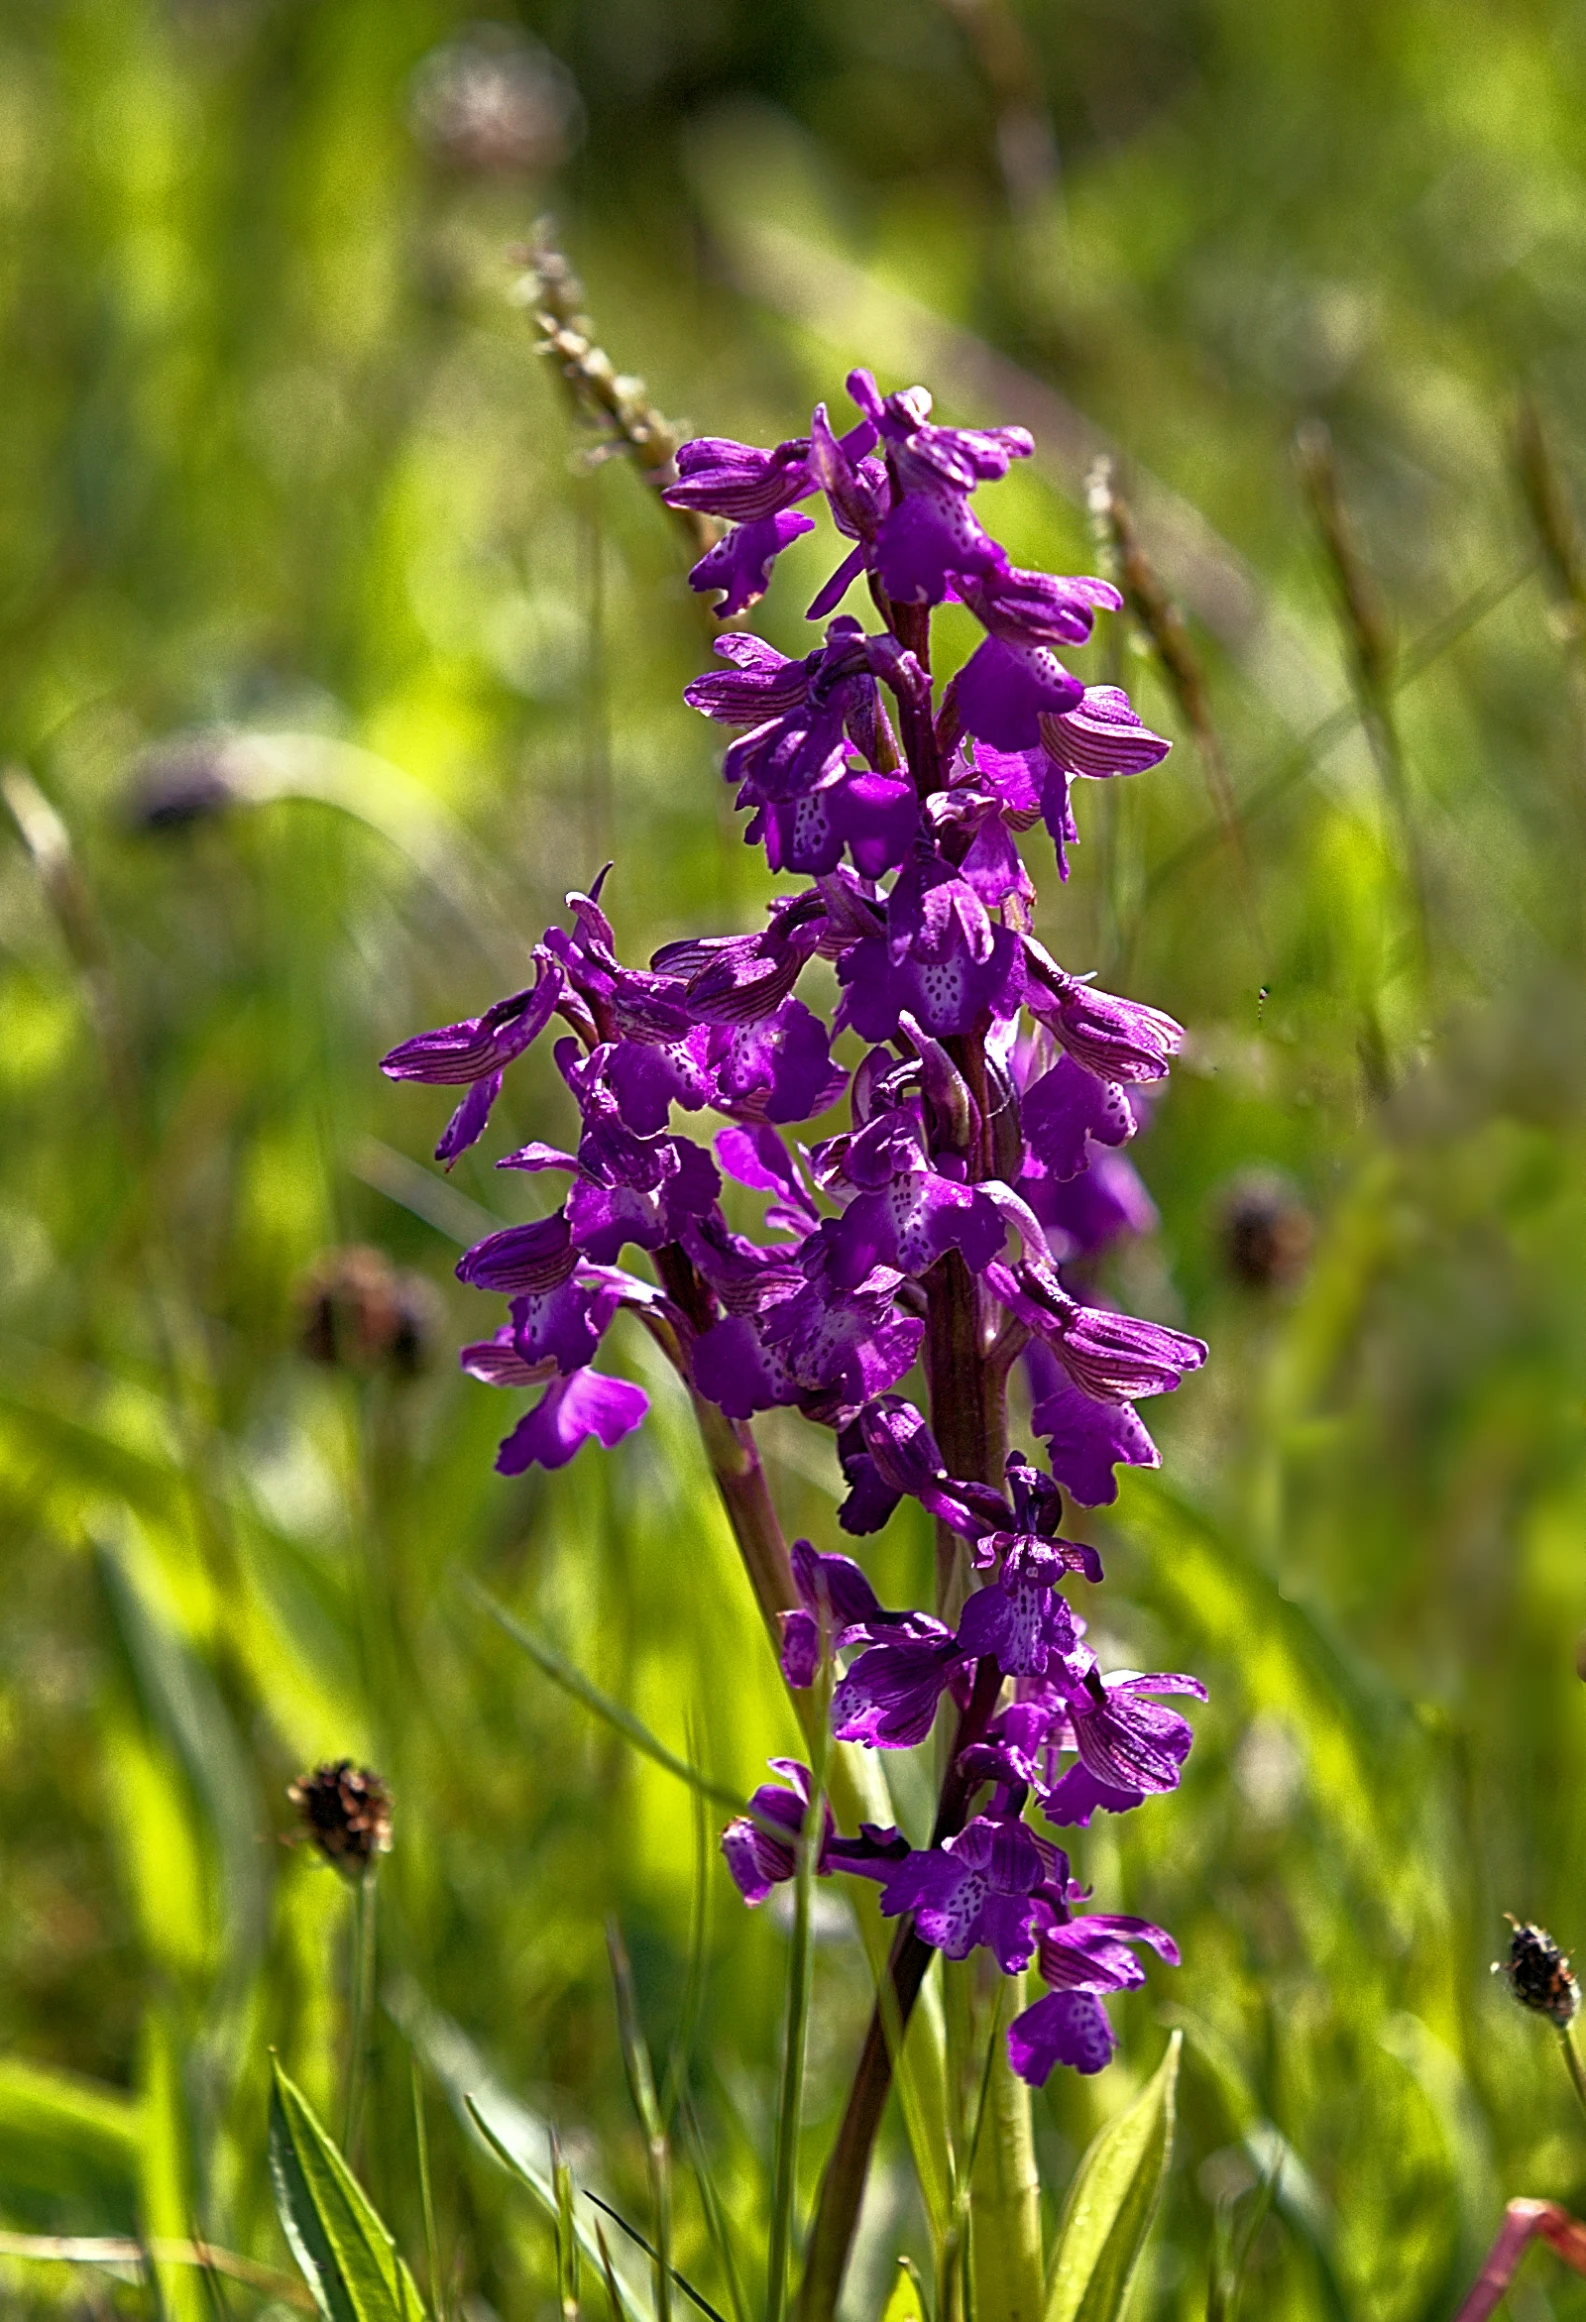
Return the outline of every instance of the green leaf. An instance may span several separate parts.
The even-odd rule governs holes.
[[[41,2232],[129,2234],[139,2223],[140,2106],[120,2091],[67,2073],[0,2058],[0,2215],[7,2224]]]
[[[705,1776],[661,1742],[633,1713],[602,1692],[591,1680],[469,1578],[463,1575],[459,1583],[464,1593],[528,1654],[545,1676],[625,1738],[639,1752],[695,1790],[699,1795],[740,1815],[747,1811],[739,1794]]]
[[[424,2311],[417,2289],[389,2234],[299,2090],[274,2063],[268,2158],[283,2231],[326,2322],[422,2322]]]
[[[1119,2322],[1153,2220],[1172,2148],[1175,2094],[1182,2035],[1175,2029],[1160,2067],[1135,2101],[1097,2137],[1081,2163],[1070,2192],[1050,2274],[1045,2322]]]

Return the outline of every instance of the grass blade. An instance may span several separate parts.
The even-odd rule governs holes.
[[[658,1739],[633,1713],[607,1695],[571,1663],[465,1575],[459,1582],[467,1596],[522,1648],[549,1679],[622,1736],[642,1754],[695,1790],[698,1795],[739,1815],[747,1811],[741,1798],[726,1786],[714,1782]],[[769,1825],[777,1836],[786,1834]]]
[[[658,2248],[653,2252],[657,2322],[670,2322],[672,2269],[670,2255],[671,2218],[670,2153],[657,2099],[652,2068],[640,2021],[629,1958],[614,1919],[607,1924],[607,1940],[616,1997],[619,2032],[633,2103],[644,2133]]]
[[[649,2256],[654,2264],[660,2264],[659,2253],[647,2238],[602,2197],[585,2188],[585,2197],[615,2223],[624,2234]],[[668,2267],[670,2277],[697,2308],[709,2318],[709,2322],[726,2322],[718,2309],[674,2266]]]
[[[325,2322],[416,2322],[424,2310],[407,2268],[386,2229],[302,2095],[275,2062],[273,2068],[268,2160],[282,2227]]]
[[[814,1880],[824,1829],[827,1750],[823,1741],[816,1751],[810,1793],[798,1846],[794,1886],[794,1914],[788,1966],[786,2026],[776,2140],[768,2256],[767,2322],[783,2322],[789,2291],[789,2265],[794,2231],[804,2072],[813,1981],[813,1953],[810,1930]],[[824,1706],[830,1690],[829,1662],[820,1691],[823,1703],[820,1733],[826,1733]]]
[[[714,2178],[697,2115],[685,2094],[680,2102],[679,2113],[709,2237],[727,2287],[734,2322],[748,2322],[748,2313],[726,2216]]]
[[[1183,2033],[1174,2030],[1160,2067],[1134,2102],[1102,2131],[1084,2158],[1072,2184],[1051,2270],[1044,2322],[1119,2322],[1155,2215],[1173,2144],[1175,2093]]]

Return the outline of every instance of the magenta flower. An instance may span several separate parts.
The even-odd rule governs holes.
[[[1112,1914],[1070,1915],[1065,1907],[1043,1898],[1037,1907],[1037,1955],[1041,1973],[1052,1989],[1013,2020],[1007,2039],[1013,2071],[1033,2085],[1042,2085],[1058,2062],[1090,2075],[1108,2064],[1117,2044],[1100,1995],[1141,1985],[1146,1976],[1129,1945],[1146,1943],[1171,1965],[1179,1964],[1178,1948],[1164,1930],[1141,1918]]]
[[[783,1407],[835,1432],[847,1534],[873,1535],[912,1497],[978,1577],[955,1621],[882,1603],[859,1561],[798,1541],[780,1619],[781,1669],[795,1689],[831,1675],[833,1734],[877,1749],[909,1748],[956,1716],[929,1848],[872,1825],[844,1837],[823,1805],[817,1868],[877,1878],[917,1989],[925,1945],[959,1957],[984,1944],[1007,1973],[1038,1958],[1049,1989],[1013,2025],[1009,2053],[1024,2076],[1100,2068],[1114,2048],[1103,1999],[1140,1981],[1139,1944],[1177,1956],[1150,1922],[1085,1913],[1064,1852],[1025,1823],[1033,1807],[1062,1829],[1142,1808],[1178,1787],[1192,1731],[1167,1696],[1202,1693],[1194,1678],[1100,1671],[1070,1586],[1103,1582],[1096,1549],[1069,1536],[1068,1504],[1112,1501],[1117,1467],[1158,1463],[1136,1401],[1172,1390],[1205,1359],[1199,1338],[1076,1293],[1092,1260],[1156,1215],[1123,1150],[1146,1118],[1135,1090],[1162,1080],[1185,1035],[1169,1015],[1071,974],[1032,934],[1036,893],[1021,841],[1042,821],[1064,872],[1077,829],[1074,783],[1142,772],[1166,752],[1117,688],[1085,686],[1063,663],[1119,598],[1107,581],[1021,570],[982,525],[976,494],[1032,449],[1024,430],[939,425],[923,388],[882,396],[869,372],[853,372],[858,424],[840,437],[820,405],[807,432],[767,449],[712,437],[681,447],[668,501],[730,527],[689,576],[725,619],[755,603],[822,501],[843,545],[810,613],[826,630],[802,657],[730,632],[685,698],[728,732],[721,770],[769,867],[805,883],[772,899],[758,930],[684,935],[639,969],[620,961],[598,881],[534,947],[534,982],[483,1012],[394,1048],[386,1072],[461,1092],[437,1153],[448,1164],[482,1136],[505,1073],[557,1017],[558,1121],[497,1165],[567,1179],[555,1214],[489,1234],[460,1260],[462,1281],[506,1301],[506,1320],[462,1354],[472,1377],[539,1396],[499,1450],[502,1472],[563,1465],[589,1437],[614,1445],[643,1417],[643,1391],[592,1367],[616,1315],[637,1309],[693,1394],[733,1424],[705,1426],[722,1489],[743,1523],[744,1435],[754,1414]],[[958,1396],[998,1428],[1007,1367],[1022,1356],[1046,1466],[1015,1452],[1002,1473],[955,1476],[903,1380],[921,1362],[940,1436]],[[783,1759],[721,1842],[734,1879],[752,1904],[793,1874],[811,1787],[805,1767]],[[946,687],[931,678],[930,609],[952,599],[982,634]],[[847,1109],[808,1150],[778,1133]],[[835,610],[861,580],[866,620]]]
[[[1060,1848],[1038,1837],[1017,1819],[978,1816],[941,1847],[913,1852],[888,1876],[882,1888],[881,1909],[889,1917],[912,1911],[917,1934],[947,1957],[961,1960],[980,1943],[990,1949],[1004,1973],[1015,1974],[1028,1965],[1035,1949],[1036,1891],[1052,1883],[1067,1884],[1067,1859]]]

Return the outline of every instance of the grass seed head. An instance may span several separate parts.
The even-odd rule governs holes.
[[[1516,2000],[1528,2010],[1544,2015],[1561,2030],[1567,2029],[1579,2009],[1580,1991],[1569,1960],[1546,1930],[1532,1923],[1522,1923],[1507,1914],[1512,1931],[1507,1959],[1493,1963],[1493,1972],[1504,1975]]]
[[[302,1833],[334,1867],[356,1880],[366,1874],[379,1854],[390,1851],[392,1800],[388,1784],[370,1769],[357,1767],[350,1758],[323,1763],[290,1784],[287,1794],[298,1814]]]

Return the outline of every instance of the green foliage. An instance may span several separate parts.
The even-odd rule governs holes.
[[[683,585],[680,544],[621,460],[594,474],[502,259],[545,206],[557,214],[616,365],[702,428],[774,442],[868,357],[891,383],[922,376],[952,417],[1029,416],[1040,451],[997,492],[994,519],[1020,562],[1090,562],[1083,470],[1099,431],[1120,450],[1147,546],[1188,608],[1242,844],[1226,840],[1205,764],[1137,634],[1105,640],[1077,666],[1121,675],[1177,750],[1159,775],[1077,787],[1082,832],[1067,885],[1043,876],[1040,930],[1073,967],[1172,1009],[1192,1051],[1133,1154],[1162,1213],[1102,1282],[1125,1303],[1196,1329],[1214,1358],[1160,1422],[1162,1476],[1137,1475],[1095,1520],[1109,1655],[1211,1687],[1182,1793],[1162,1808],[1074,1835],[1098,1904],[1172,1927],[1185,1952],[1114,2007],[1122,2058],[1096,2085],[1059,2078],[1035,2112],[1049,2229],[1080,2159],[1182,2024],[1178,2137],[1132,2312],[1139,2322],[1198,2322],[1238,2260],[1237,2301],[1265,2322],[1428,2322],[1455,2309],[1508,2195],[1586,2206],[1586,2158],[1554,2044],[1488,1976],[1502,1910],[1585,1942],[1586,891],[1580,611],[1540,555],[1509,449],[1513,404],[1535,394],[1568,498],[1586,475],[1586,71],[1565,0],[1274,9],[1268,1],[582,0],[524,7],[579,85],[584,143],[483,171],[432,123],[424,60],[475,38],[454,0],[71,0],[0,24],[0,750],[60,818],[71,880],[0,821],[0,2215],[8,2232],[189,2239],[282,2264],[265,2161],[272,2047],[316,2114],[339,2121],[348,2084],[350,1893],[291,1836],[287,1782],[320,1756],[378,1766],[397,1798],[380,1933],[360,2180],[409,2251],[425,2247],[410,2046],[442,2095],[432,2151],[433,2305],[506,2322],[547,2312],[569,2280],[548,2132],[578,2189],[571,2202],[583,2312],[605,2300],[599,2212],[651,2216],[649,2139],[634,2123],[600,1929],[619,1920],[673,2148],[671,2252],[678,2271],[735,2320],[759,2309],[790,1940],[774,1911],[742,1912],[713,1855],[702,1883],[685,1768],[716,1798],[742,1797],[797,1736],[678,1389],[638,1330],[613,1335],[655,1408],[606,1461],[509,1482],[491,1471],[514,1408],[453,1370],[452,1349],[494,1325],[450,1274],[459,1243],[525,1210],[496,1152],[566,1126],[563,1091],[533,1059],[501,1098],[500,1137],[444,1179],[429,1160],[445,1092],[390,1088],[375,1068],[391,1041],[511,989],[538,929],[607,856],[625,955],[750,922],[764,882],[720,816],[712,736],[678,702],[709,625]],[[1341,628],[1289,442],[1306,417],[1330,427],[1347,511],[1398,641],[1389,701],[1429,912],[1421,957],[1399,811],[1364,734]],[[900,2248],[920,2260],[952,2235],[947,2080],[939,2035],[889,2125],[850,2290],[852,2322],[885,2311]],[[887,1933],[868,1900],[867,1950],[819,1887],[811,1900],[812,1991],[792,2238],[808,2216]],[[326,1252],[371,1246],[420,1278],[427,1361],[305,1354],[304,1303]],[[834,1465],[810,1431],[772,1421],[763,1449],[788,1530],[836,1545]],[[1277,1173],[1311,1234],[1280,1278],[1241,1271],[1227,1224],[1251,1169]],[[889,1603],[928,1594],[930,1540],[906,1513],[863,1552]],[[822,541],[798,543],[756,620],[785,649],[824,574]],[[931,1767],[861,1767],[866,1814],[922,1833]],[[0,2299],[24,2318],[80,2303],[87,2276],[1,2258]],[[160,2260],[173,2311],[211,2309],[202,2270]],[[652,2307],[647,2271],[607,2227],[620,2300]],[[1586,2288],[1533,2261],[1557,2322],[1586,2313]],[[456,1585],[466,1580],[540,1645],[540,1667]],[[131,2270],[99,2277],[108,2311],[148,2310]]]
[[[33,2230],[126,2233],[134,2229],[138,2212],[140,2125],[137,2105],[119,2091],[68,2074],[35,2068],[16,2058],[0,2060],[0,2203],[7,2226]]]
[[[424,2311],[412,2278],[390,2235],[303,2096],[278,2065],[274,2065],[269,2132],[269,2166],[282,2228],[326,2322],[423,2322]]]
[[[1176,2090],[1183,2034],[1174,2030],[1161,2064],[1136,2099],[1100,2133],[1078,2167],[1067,2197],[1062,2225],[1050,2266],[1044,2322],[1120,2322],[1157,2209],[1173,2149]]]

